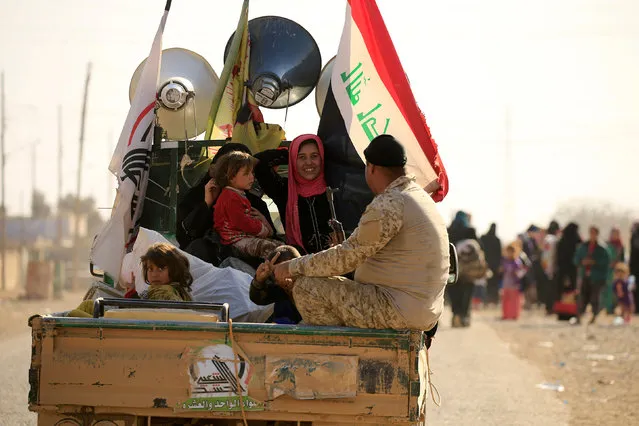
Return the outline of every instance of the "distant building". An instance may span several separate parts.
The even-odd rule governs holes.
[[[11,293],[22,292],[27,286],[27,278],[30,262],[50,263],[53,270],[55,262],[63,266],[59,278],[69,274],[65,271],[71,266],[75,219],[72,214],[58,219],[54,217],[42,219],[35,219],[28,217],[8,217],[5,221],[5,242],[6,282],[0,284],[0,289]],[[78,226],[79,236],[84,242],[87,238],[87,215],[81,215]],[[88,267],[83,264],[83,269],[88,276]],[[58,242],[58,229],[60,229],[60,238]],[[85,259],[89,257],[87,252]]]

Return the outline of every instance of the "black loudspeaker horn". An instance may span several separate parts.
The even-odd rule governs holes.
[[[206,130],[209,111],[215,89],[219,81],[218,76],[210,65],[201,55],[183,48],[170,48],[162,51],[162,56],[158,87],[158,99],[160,106],[158,113],[158,121],[167,134],[167,140],[182,140],[195,137],[202,133]],[[129,99],[133,98],[146,58],[138,67],[132,77],[129,90]]]
[[[336,55],[327,62],[322,70],[318,81],[316,86],[315,93],[315,100],[316,106],[318,113],[321,117],[328,90],[329,90],[331,79],[333,67],[335,61]]]
[[[321,57],[317,44],[309,32],[296,22],[282,17],[274,16],[265,16],[249,20],[250,50],[249,79],[247,83],[258,104],[267,108],[278,109],[297,104],[309,95],[317,83],[321,70]],[[226,60],[233,36],[232,34],[225,48],[224,60]]]

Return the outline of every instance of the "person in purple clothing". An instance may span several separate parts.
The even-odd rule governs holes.
[[[513,244],[506,246],[505,255],[501,262],[502,281],[500,293],[502,297],[502,319],[509,319],[516,320],[519,318],[521,307],[522,279],[528,270],[517,254],[517,247]]]
[[[627,264],[619,262],[615,266],[614,271],[613,292],[617,299],[617,304],[621,310],[621,313],[625,323],[629,324],[635,309],[634,304],[634,296],[630,288],[629,272],[629,268]]]

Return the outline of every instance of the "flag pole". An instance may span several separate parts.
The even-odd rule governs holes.
[[[57,171],[57,198],[56,221],[56,245],[59,251],[62,246],[62,215],[60,209],[62,194],[62,165],[63,145],[62,130],[62,106],[58,104],[57,112],[58,126],[58,130]],[[58,255],[55,261],[53,288],[53,295],[54,299],[59,299],[61,296],[62,280],[62,267],[63,263]]]
[[[249,0],[244,0],[239,20],[228,53],[219,82],[215,90],[214,96],[211,105],[205,137],[206,141],[210,139],[215,125],[215,121],[222,97],[235,63],[234,58],[237,56],[243,36],[243,31],[244,15],[248,13]]]
[[[87,72],[85,82],[83,102],[81,114],[81,122],[79,144],[79,153],[76,188],[75,210],[74,243],[73,270],[73,277],[72,286],[74,290],[77,290],[79,286],[79,277],[78,272],[80,261],[80,252],[81,248],[79,243],[80,209],[81,205],[80,200],[82,169],[86,116],[86,111],[88,96],[88,91],[91,74],[92,65],[90,61],[87,66]]]

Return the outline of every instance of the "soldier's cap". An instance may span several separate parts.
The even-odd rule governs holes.
[[[392,135],[383,134],[374,138],[369,145],[364,151],[364,155],[367,162],[378,166],[387,167],[401,167],[405,166],[407,159],[404,148]]]

